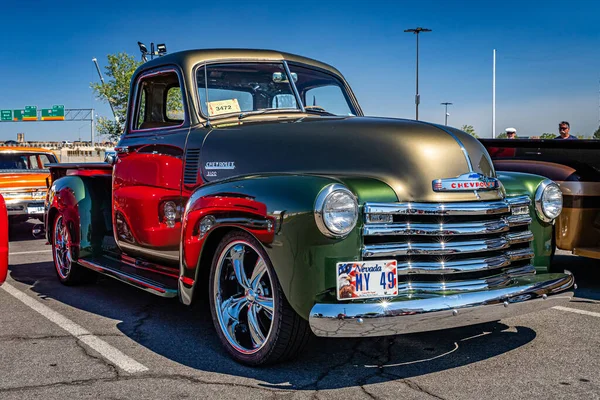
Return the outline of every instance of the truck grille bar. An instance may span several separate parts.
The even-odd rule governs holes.
[[[363,260],[396,259],[400,292],[444,292],[478,290],[505,285],[518,276],[535,274],[535,270],[530,263],[534,255],[531,245],[534,237],[528,226],[532,222],[530,211],[531,202],[528,196],[518,196],[499,201],[446,203],[368,203],[364,205],[365,217],[362,254]]]

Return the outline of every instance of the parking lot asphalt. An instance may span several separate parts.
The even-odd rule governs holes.
[[[159,298],[112,279],[103,277],[94,285],[66,287],[58,282],[53,267],[51,249],[44,240],[31,238],[28,225],[21,225],[11,236],[8,280],[0,289],[0,399],[68,399],[73,398],[120,399],[191,398],[274,398],[452,399],[562,398],[600,399],[600,262],[559,252],[555,258],[556,265],[574,272],[578,285],[575,298],[566,307],[471,327],[392,337],[361,339],[332,339],[314,338],[299,359],[280,365],[253,369],[237,364],[227,357],[214,332],[209,310],[204,304],[187,308],[174,299]]]

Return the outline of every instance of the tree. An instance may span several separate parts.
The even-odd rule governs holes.
[[[554,139],[557,135],[554,133],[546,133],[548,132],[544,133],[538,138],[543,139]]]
[[[600,125],[597,130],[593,133],[592,138],[595,139],[600,139]]]
[[[117,141],[123,132],[129,96],[129,90],[131,78],[136,69],[143,63],[139,61],[136,61],[134,57],[124,52],[123,53],[111,54],[107,55],[108,64],[105,68],[105,74],[107,78],[105,84],[99,83],[93,83],[90,85],[98,99],[111,104],[117,117],[119,122],[115,121],[114,118],[109,118],[102,116],[98,119],[97,128],[99,134],[108,136],[113,140]]]
[[[475,131],[473,126],[471,125],[463,125],[461,128],[461,130],[476,138],[478,138],[478,136]]]
[[[497,139],[507,139],[508,137],[506,133],[507,132],[504,132],[500,134],[497,137]]]

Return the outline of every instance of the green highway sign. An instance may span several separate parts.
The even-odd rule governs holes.
[[[23,120],[24,110],[20,109],[16,110],[13,110],[13,121],[21,121]]]
[[[64,121],[65,117],[64,110],[64,105],[52,105],[54,106],[50,109],[41,109],[41,119],[44,121],[49,120],[59,120]]]
[[[13,120],[12,115],[12,110],[0,110],[0,121],[11,121]]]
[[[36,121],[37,119],[37,106],[25,106],[24,112],[22,116],[22,120],[25,121]]]

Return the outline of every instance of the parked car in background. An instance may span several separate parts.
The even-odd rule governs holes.
[[[4,198],[8,214],[9,222],[12,224],[25,221],[30,218],[37,218],[42,220],[44,216],[44,201],[46,197],[49,173],[47,164],[56,163],[57,159],[53,152],[44,148],[22,147],[0,147],[0,193]]]
[[[576,255],[600,259],[600,141],[594,140],[504,140],[480,139],[489,152],[498,171],[526,172],[544,176],[556,182],[563,193],[563,210],[553,226],[552,247],[571,252]]]
[[[566,303],[571,298],[574,278],[567,274],[536,274],[536,258],[546,268],[543,250],[531,244],[552,228],[539,224],[537,210],[554,219],[563,201],[557,186],[543,177],[506,172],[500,181],[485,149],[474,137],[453,128],[418,121],[365,117],[347,82],[336,68],[307,58],[269,50],[192,50],[167,55],[142,64],[133,75],[127,121],[113,163],[51,165],[52,184],[48,195],[46,225],[58,279],[67,286],[93,281],[98,272],[163,297],[178,297],[185,305],[202,298],[209,302],[216,334],[227,352],[236,360],[251,366],[279,362],[298,354],[312,334],[334,338],[380,336],[444,329],[493,321]],[[168,106],[167,98],[182,99],[177,111]]]

